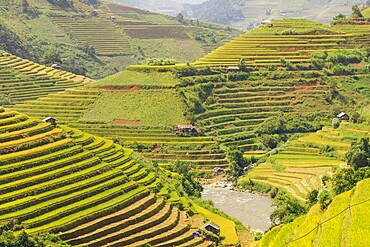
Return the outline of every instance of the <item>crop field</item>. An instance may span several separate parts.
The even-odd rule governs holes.
[[[117,139],[126,146],[137,149],[138,145],[144,145],[143,155],[152,160],[165,165],[177,161],[183,161],[194,165],[201,170],[210,170],[217,166],[227,168],[228,164],[224,151],[219,150],[215,151],[210,148],[217,143],[208,136],[180,136],[172,132],[171,128],[179,124],[186,124],[187,120],[183,117],[184,106],[174,89],[124,90],[100,90],[94,86],[75,89],[70,89],[60,93],[51,93],[46,97],[16,105],[14,109],[39,119],[49,116],[56,118],[58,123],[62,123],[99,136]],[[88,117],[94,115],[99,108],[104,110],[100,113],[106,115],[92,119]],[[137,81],[143,84],[148,80],[145,76]],[[172,75],[168,73],[168,82],[171,82]],[[119,74],[118,77],[127,78]],[[151,103],[158,102],[158,104]]]
[[[42,119],[48,116],[52,116],[57,119],[58,123],[67,124],[71,122],[76,121],[82,116],[89,107],[89,106],[95,102],[99,95],[99,90],[80,88],[82,89],[69,89],[62,92],[55,93],[51,93],[45,97],[41,97],[36,100],[29,101],[23,102],[25,103],[15,105],[14,109],[22,112],[36,118]]]
[[[60,92],[66,89],[80,86],[84,83],[90,80],[81,76],[77,76],[71,73],[43,66],[33,62],[11,55],[0,50],[0,94],[3,98],[1,104],[9,105],[14,104],[44,96],[51,92]]]
[[[370,233],[370,226],[366,214],[366,208],[368,208],[370,202],[367,201],[370,195],[369,191],[370,187],[370,178],[359,182],[354,189],[334,197],[332,202],[326,210],[321,210],[318,204],[312,207],[308,214],[300,217],[291,223],[273,228],[269,233],[265,235],[260,242],[261,246],[282,246],[282,243],[286,243],[290,246],[369,246],[370,242],[367,237]]]
[[[102,18],[73,18],[66,16],[64,17],[53,17],[52,20],[57,24],[65,29],[67,33],[71,35],[77,42],[78,44],[87,46],[90,45],[95,49],[96,54],[101,55],[115,55],[130,54],[130,45],[126,36],[123,31],[119,29],[111,22],[106,19]]]
[[[187,39],[191,38],[187,35],[186,30],[186,28],[179,25],[136,25],[130,26],[126,25],[123,27],[126,34],[132,38],[145,39],[161,39],[166,38],[166,39],[170,38],[177,39]]]
[[[172,207],[149,191],[160,182],[155,173],[130,158],[132,150],[120,146],[107,139],[102,138],[68,127],[56,128],[48,123],[43,123],[12,110],[0,108],[1,121],[0,126],[1,149],[0,190],[0,221],[16,219],[25,226],[28,233],[52,230],[73,246],[118,246],[137,245],[148,243],[157,246],[179,245],[188,243],[194,246],[204,246],[208,243],[193,239],[187,217],[184,212]]]
[[[206,209],[198,205],[193,201],[191,201],[193,206],[194,210],[202,215],[209,220],[213,221],[217,224],[226,226],[228,226],[223,229],[221,229],[220,234],[221,237],[225,237],[222,243],[225,246],[235,246],[237,245],[239,241],[235,227],[236,227],[235,223],[232,221],[228,219],[222,217],[214,213],[213,213]]]
[[[347,28],[344,26],[340,26],[333,28],[320,23],[304,19],[285,19],[273,21],[270,25],[264,25],[243,34],[237,38],[214,50],[203,57],[197,60],[194,64],[198,66],[203,66],[207,65],[214,66],[233,66],[237,65],[240,59],[244,59],[247,66],[257,66],[280,65],[280,58],[284,57],[288,61],[292,63],[299,63],[303,64],[308,63],[312,52],[319,51],[337,49],[348,49],[353,47],[353,45],[359,45],[363,46],[369,43],[369,29],[368,25],[351,26]],[[290,31],[294,33],[288,34],[283,34]]]
[[[301,137],[297,140],[291,141],[280,153],[270,156],[265,163],[260,164],[248,173],[240,182],[242,184],[250,179],[257,182],[277,187],[283,188],[298,198],[303,200],[308,192],[321,187],[321,176],[327,174],[331,174],[332,167],[339,166],[347,166],[344,161],[344,156],[352,141],[358,138],[368,136],[370,133],[369,127],[365,125],[355,125],[344,121],[338,129],[326,126],[323,129],[311,134]],[[333,148],[333,152],[327,154],[322,150],[328,146]]]
[[[144,126],[161,127],[165,127],[169,128],[178,124],[188,123],[183,114],[185,107],[182,102],[176,91],[171,89],[166,89],[158,90],[154,89],[152,90],[120,91],[110,91],[102,92],[91,108],[79,121],[85,122],[106,123],[111,123],[115,120],[120,120],[137,121]]]
[[[146,73],[134,71],[126,70],[116,74],[103,79],[98,81],[91,85],[93,87],[107,87],[128,88],[137,86],[138,87],[162,88],[171,87],[175,86],[180,82],[178,78],[176,78],[174,74],[170,72],[162,73]]]
[[[319,97],[323,95],[327,89],[326,85],[315,84],[303,86],[296,85],[287,81],[279,82],[253,82],[231,83],[227,86],[217,88],[213,90],[213,96],[216,102],[207,106],[207,111],[198,115],[198,121],[204,130],[208,135],[215,136],[215,139],[225,146],[236,146],[244,151],[248,151],[256,149],[256,144],[255,140],[256,136],[255,131],[264,121],[282,112],[295,112],[300,103],[306,99]]]

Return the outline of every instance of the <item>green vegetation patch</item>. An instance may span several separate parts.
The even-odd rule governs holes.
[[[99,122],[108,123],[117,120],[138,121],[134,124],[142,126],[159,127],[169,127],[188,122],[184,116],[184,111],[185,107],[182,102],[176,91],[172,89],[164,89],[160,90],[148,90],[126,91],[111,91],[103,92],[92,108],[79,121],[92,122]]]
[[[147,87],[171,87],[176,85],[180,82],[178,78],[171,72],[161,73],[151,72],[153,73],[146,73],[127,70],[121,72],[103,79],[91,85],[97,87],[102,87],[106,86],[119,87],[142,86]]]

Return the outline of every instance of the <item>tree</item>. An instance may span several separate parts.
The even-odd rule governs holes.
[[[307,212],[306,208],[299,203],[298,200],[291,197],[285,192],[279,191],[276,197],[276,201],[275,206],[277,206],[277,209],[270,215],[270,219],[273,225],[274,226],[279,224],[283,224],[288,223],[292,221],[298,216],[303,214]]]
[[[332,121],[332,126],[335,130],[336,129],[340,126],[340,120],[337,118],[333,118]]]
[[[322,209],[328,208],[326,207],[331,203],[332,199],[328,190],[327,189],[323,189],[318,195],[318,200],[320,204],[321,208]]]
[[[351,119],[353,123],[359,123],[360,119],[360,114],[358,112],[354,112],[351,116]]]
[[[29,9],[29,4],[27,0],[22,0],[22,9],[23,13],[27,13]]]
[[[369,146],[369,138],[361,138],[360,140],[354,143],[352,143],[350,148],[346,154],[346,159],[349,165],[355,169],[356,170],[362,167],[370,166],[369,165],[368,157],[369,158],[370,157]]]
[[[370,167],[363,167],[365,168],[360,168],[357,170],[351,169],[353,168],[343,169],[339,169],[335,172],[330,181],[331,181],[331,185],[335,194],[336,195],[352,189],[356,184],[358,182],[362,180],[370,177]]]
[[[352,8],[352,16],[355,18],[362,18],[363,16],[361,12],[361,11],[357,5],[353,5]]]
[[[306,198],[309,205],[311,206],[315,204],[316,202],[317,204],[319,191],[316,189],[312,190],[312,191],[308,193]]]
[[[18,246],[27,247],[33,247],[35,246],[35,242],[31,239],[29,239],[28,234],[23,230],[21,230],[17,237],[16,241]]]
[[[236,178],[242,175],[245,167],[248,165],[249,165],[248,160],[247,160],[243,157],[243,153],[239,150],[230,150],[228,153],[228,158],[231,164],[230,166],[230,170],[229,175],[233,177],[234,178]]]
[[[341,13],[339,14],[332,19],[334,20],[344,19],[347,17],[343,14]]]
[[[182,13],[179,13],[177,16],[177,20],[181,23],[185,22],[184,21],[184,17]]]

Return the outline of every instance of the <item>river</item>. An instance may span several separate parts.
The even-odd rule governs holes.
[[[271,226],[271,223],[269,217],[275,208],[272,206],[273,200],[267,196],[261,195],[245,192],[230,190],[229,188],[221,188],[205,185],[202,194],[202,199],[207,200],[212,200],[215,207],[226,213],[231,216],[237,219],[241,222],[246,226],[251,226],[252,229],[259,229],[265,231]]]

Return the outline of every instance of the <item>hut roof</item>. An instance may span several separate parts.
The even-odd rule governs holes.
[[[342,112],[338,114],[337,117],[340,118],[348,114],[344,113],[346,112]]]
[[[56,118],[52,117],[48,116],[50,117],[47,117],[41,121],[45,122],[52,119],[56,120]]]
[[[229,70],[237,70],[241,69],[237,66],[230,66],[225,69]]]
[[[208,223],[203,226],[205,227],[210,226],[219,231],[220,230],[220,226],[211,221],[209,222]]]
[[[176,126],[180,129],[190,129],[197,128],[193,125],[178,125]]]

